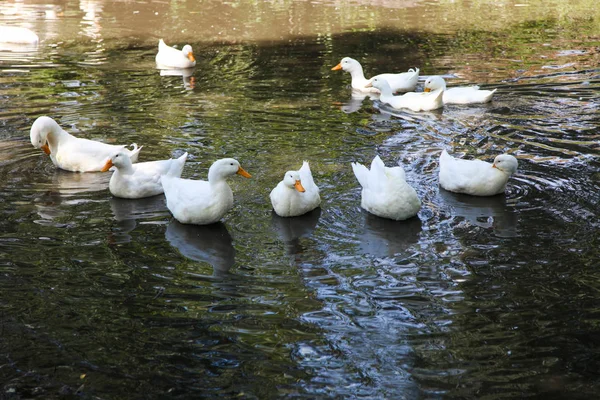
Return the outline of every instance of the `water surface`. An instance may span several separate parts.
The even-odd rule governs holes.
[[[536,397],[593,398],[598,391],[598,261],[599,124],[598,12],[593,1],[555,2],[417,1],[387,2],[131,2],[109,1],[12,2],[0,4],[0,23],[34,28],[42,38],[39,47],[0,49],[0,227],[0,380],[4,398],[279,398],[513,398]],[[190,153],[183,177],[205,180],[210,163],[221,157],[236,157],[253,176],[252,180],[230,179],[236,206],[219,223],[208,227],[185,226],[173,220],[162,196],[136,201],[114,199],[107,190],[109,174],[75,174],[56,170],[45,155],[31,146],[27,132],[39,115],[50,115],[74,135],[115,143],[143,143],[140,162]],[[374,99],[351,93],[348,75],[330,70],[344,55],[359,58],[368,74],[419,67],[423,75],[446,74],[450,85],[473,83],[498,90],[492,104],[449,107],[423,115],[391,110]],[[385,221],[360,209],[360,188],[350,169],[351,161],[368,162],[378,153],[387,165],[402,164],[424,204],[417,218],[402,222]],[[437,186],[437,159],[442,148],[456,155],[490,161],[504,151],[518,157],[519,167],[505,195],[482,199],[445,192]],[[282,219],[273,214],[267,196],[286,171],[299,166],[308,159],[324,200],[321,209],[300,218]],[[174,45],[192,44],[199,63],[192,71],[159,73],[153,62],[159,37]]]

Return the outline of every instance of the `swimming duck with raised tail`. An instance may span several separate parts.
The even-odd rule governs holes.
[[[351,84],[352,88],[364,92],[378,92],[377,89],[367,85],[375,78],[383,78],[387,80],[391,88],[392,92],[407,92],[414,91],[418,82],[419,72],[419,68],[411,69],[407,72],[399,73],[386,73],[377,75],[369,79],[365,78],[362,66],[357,60],[349,57],[344,57],[339,64],[332,68],[332,70],[342,70],[351,74],[352,79]]]
[[[477,196],[490,196],[502,193],[505,191],[508,180],[517,170],[518,166],[518,161],[514,156],[506,154],[499,155],[495,157],[493,164],[480,160],[470,160],[458,159],[450,156],[444,148],[441,154],[439,161],[439,185],[444,189],[452,192],[461,193]]]
[[[383,78],[377,77],[372,79],[370,85],[380,90],[381,94],[379,100],[381,102],[389,105],[396,109],[401,109],[405,108],[416,112],[425,111],[430,111],[444,107],[442,98],[443,94],[443,90],[439,89],[433,92],[426,93],[424,92],[411,92],[396,96],[393,94],[388,82]]]
[[[161,177],[166,175],[179,178],[181,176],[188,154],[186,153],[176,159],[159,160],[132,164],[131,160],[126,153],[121,150],[114,154],[106,163],[101,172],[108,171],[110,168],[115,167],[109,183],[109,191],[113,196],[122,198],[135,199],[143,198],[157,195],[164,192],[161,182]]]
[[[155,58],[156,63],[158,68],[163,69],[175,68],[180,69],[191,68],[196,65],[196,60],[191,46],[186,44],[181,50],[175,48],[167,45],[162,39],[159,39],[158,52]]]
[[[321,201],[318,188],[313,179],[311,171],[308,162],[304,161],[302,167],[297,171],[287,171],[284,176],[283,180],[271,191],[270,195],[271,203],[276,214],[282,217],[293,217],[305,214],[313,210],[319,206]]]
[[[471,104],[486,103],[491,101],[493,96],[497,89],[491,90],[485,90],[479,89],[479,86],[459,87],[447,88],[445,80],[440,76],[431,76],[425,81],[424,88],[425,92],[435,91],[441,88],[443,91],[443,104]]]
[[[386,167],[380,157],[376,156],[372,161],[370,170],[360,163],[352,163],[352,169],[357,179],[362,187],[361,198],[361,207],[367,211],[377,216],[394,220],[405,220],[416,215],[421,207],[421,202],[416,192],[405,180],[405,173],[402,167],[398,166],[394,167]]]
[[[61,169],[74,172],[100,172],[109,158],[119,150],[123,150],[126,155],[130,157],[131,161],[135,163],[143,146],[137,147],[137,144],[132,144],[133,150],[128,150],[125,145],[113,145],[93,140],[78,138],[70,134],[61,128],[56,121],[49,117],[45,116],[41,116],[34,121],[30,130],[30,138],[32,145],[36,148],[41,148],[45,153],[49,155],[54,165]]]
[[[176,220],[185,224],[207,225],[219,221],[233,206],[233,193],[226,181],[227,177],[238,174],[247,178],[252,176],[240,166],[238,161],[232,158],[224,158],[213,163],[209,169],[207,181],[185,179],[162,175],[161,180],[167,202],[167,207],[171,212]]]

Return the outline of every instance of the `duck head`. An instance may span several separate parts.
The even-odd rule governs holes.
[[[209,169],[208,176],[209,181],[217,179],[222,179],[228,176],[238,174],[249,179],[251,176],[248,172],[243,169],[238,161],[232,158],[224,158],[217,161],[213,163]]]
[[[109,170],[113,166],[120,169],[125,169],[131,167],[132,163],[129,155],[122,151],[119,151],[111,156],[101,170],[101,172],[105,172]]]
[[[369,83],[364,86],[367,87],[373,87],[379,90],[383,93],[392,92],[392,90],[389,84],[386,79],[378,77],[374,77]]]
[[[289,171],[285,173],[285,175],[283,181],[286,186],[292,189],[294,189],[301,193],[306,191],[305,190],[303,186],[302,187],[300,176],[298,171]]]
[[[330,69],[333,70],[342,70],[346,72],[352,72],[355,70],[360,69],[362,70],[360,63],[356,60],[349,57],[344,57],[339,64],[338,64],[334,67]]]
[[[186,56],[191,62],[195,62],[196,61],[194,56],[193,53],[192,47],[189,45],[185,45],[181,50],[185,57]]]
[[[36,148],[41,148],[49,156],[51,152],[48,144],[48,135],[54,132],[58,133],[61,129],[59,125],[51,118],[46,116],[42,116],[38,118],[34,122],[30,130],[30,138],[32,145]]]
[[[425,81],[424,88],[424,92],[429,92],[434,91],[441,88],[441,89],[445,90],[446,88],[446,83],[444,79],[440,76],[431,76]]]
[[[509,175],[509,176],[513,174],[517,171],[518,165],[518,161],[514,156],[506,154],[502,154],[495,157],[492,167],[497,169]]]

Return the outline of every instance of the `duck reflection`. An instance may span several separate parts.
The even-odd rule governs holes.
[[[440,188],[439,192],[442,199],[451,209],[452,215],[463,217],[472,224],[487,229],[492,228],[495,235],[499,237],[513,237],[517,236],[517,225],[518,215],[507,206],[505,195],[489,196],[484,197],[472,196],[450,192]]]
[[[52,187],[63,195],[73,195],[88,192],[93,192],[107,190],[111,175],[112,174],[96,173],[75,173],[58,169],[56,169],[52,177]]]
[[[140,219],[146,219],[167,214],[166,202],[163,195],[150,197],[141,199],[126,199],[111,197],[109,201],[111,210],[117,223],[117,229],[111,236],[113,243],[126,243],[131,241],[131,237],[128,233],[135,229]]]
[[[184,84],[184,88],[189,90],[194,89],[195,85],[195,78],[192,76],[195,68],[187,68],[183,69],[160,69],[160,76],[181,76]]]
[[[281,241],[285,242],[287,254],[292,255],[302,252],[302,248],[299,239],[303,237],[309,237],[315,229],[321,214],[321,209],[318,208],[301,216],[285,218],[278,216],[273,210],[272,214],[271,223],[273,229]]]
[[[226,274],[233,265],[235,261],[235,250],[232,244],[232,238],[225,224],[218,222],[214,224],[206,225],[198,225],[182,224],[173,219],[167,228],[165,236],[169,243],[179,251],[184,256],[192,260],[205,262],[213,266],[213,276],[222,276]]]
[[[375,100],[379,98],[379,94],[375,93],[364,93],[357,90],[353,88],[350,99],[345,102],[341,103],[340,107],[341,111],[348,114],[358,111],[362,106],[365,99],[368,98],[372,100]]]
[[[64,210],[60,208],[63,203],[72,204],[78,204],[89,200],[90,193],[107,190],[110,178],[110,174],[93,173],[75,173],[56,169],[52,174],[50,182],[44,185],[48,187],[43,194],[35,199],[36,209],[41,218],[47,220],[51,220],[65,215]]]
[[[439,120],[443,113],[443,108],[430,111],[413,112],[409,109],[395,109],[389,105],[381,102],[378,100],[373,103],[375,109],[379,110],[380,115],[379,120],[386,120],[391,119],[392,116],[398,118],[411,122],[422,121],[430,121]]]
[[[419,234],[422,229],[422,224],[419,218],[415,217],[402,221],[396,221],[378,217],[369,213],[363,213],[365,217],[364,225],[365,229],[362,233],[358,235],[362,252],[378,257],[390,257],[405,251],[419,240]]]

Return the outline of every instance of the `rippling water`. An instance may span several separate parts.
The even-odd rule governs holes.
[[[278,2],[249,6],[235,2],[209,6],[201,12],[189,2],[137,3],[110,1],[72,1],[43,4],[1,3],[0,23],[36,27],[43,42],[37,47],[0,48],[0,227],[0,398],[56,398],[76,395],[86,398],[276,398],[516,398],[542,396],[592,399],[598,391],[597,333],[599,176],[598,113],[600,82],[593,3],[579,2],[563,19],[539,3],[491,3],[489,27],[471,2],[350,2]],[[77,174],[56,170],[45,155],[31,146],[27,132],[39,115],[50,115],[74,135],[110,142],[143,144],[141,162],[190,153],[183,177],[205,180],[210,163],[223,156],[235,156],[254,178],[229,180],[235,195],[235,208],[214,226],[186,226],[173,221],[162,196],[135,201],[112,198],[107,188],[110,174]],[[348,89],[349,75],[329,70],[345,55],[361,59],[367,73],[419,66],[423,75],[446,74],[450,85],[473,83],[498,90],[493,103],[476,106],[448,106],[437,112],[417,114],[394,110]],[[368,162],[378,153],[387,165],[402,164],[424,204],[417,218],[395,223],[369,215],[360,208],[360,189],[350,167],[351,161]],[[520,165],[504,196],[476,198],[446,192],[437,185],[438,155],[443,148],[456,155],[490,161],[502,151],[517,156]],[[322,208],[300,218],[282,219],[273,214],[267,195],[287,170],[299,166],[308,159],[323,199]],[[192,43],[199,64],[192,70],[159,72],[153,62],[159,34],[175,44]],[[420,25],[424,15],[433,15],[431,30]],[[194,26],[206,27],[206,36],[197,35]]]

